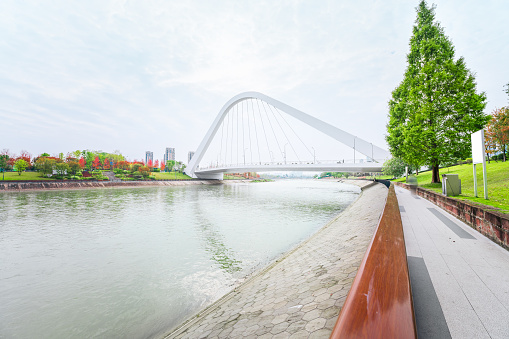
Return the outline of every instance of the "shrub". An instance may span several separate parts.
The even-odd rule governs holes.
[[[467,164],[471,164],[473,162],[472,158],[468,158],[466,159],[465,160],[466,165]]]
[[[142,176],[147,177],[150,175],[150,171],[149,167],[145,166],[142,166],[141,168],[140,166],[138,170]]]

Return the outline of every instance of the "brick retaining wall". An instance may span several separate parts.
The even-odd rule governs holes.
[[[417,187],[417,194],[445,210],[492,240],[501,246],[509,250],[509,215],[492,210],[489,206],[477,205],[464,201],[442,195],[442,194],[419,187]],[[409,185],[398,182],[393,183],[409,190]]]

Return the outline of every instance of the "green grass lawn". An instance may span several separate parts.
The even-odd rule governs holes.
[[[372,178],[384,180],[388,180],[392,179],[392,176],[388,175],[382,175],[378,176],[375,176]]]
[[[458,175],[461,180],[461,184],[462,194],[453,198],[456,198],[494,207],[500,209],[500,212],[509,213],[509,161],[505,162],[500,162],[491,161],[487,166],[488,200],[484,200],[484,191],[483,182],[482,165],[477,165],[477,175],[478,197],[474,197],[473,170],[473,165],[469,164],[454,166],[447,168],[440,169],[440,175],[449,173]],[[431,184],[432,171],[421,172],[417,177],[419,186],[441,193],[441,184]],[[405,182],[405,177],[394,181]]]
[[[167,180],[172,179],[170,180],[179,179],[190,179],[192,178],[187,175],[182,173],[176,172],[152,172],[151,175],[154,175],[157,181],[158,180],[162,180],[166,179]]]
[[[55,180],[50,178],[41,176],[42,175],[38,172],[22,172],[21,175],[18,175],[18,172],[5,172],[5,181],[24,180]],[[0,173],[0,181],[2,180],[3,174],[4,173]]]

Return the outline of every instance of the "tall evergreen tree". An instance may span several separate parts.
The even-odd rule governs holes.
[[[387,126],[388,135],[386,137],[392,155],[400,158],[413,165],[427,165],[433,168],[432,182],[440,183],[439,165],[453,159],[466,158],[471,152],[470,134],[484,127],[489,119],[483,112],[486,105],[486,93],[476,93],[476,85],[474,76],[466,67],[464,59],[460,57],[456,62],[454,58],[454,47],[439,23],[435,21],[435,6],[429,7],[424,0],[417,7],[417,17],[410,42],[410,51],[407,57],[408,65],[401,83],[392,93],[392,98],[389,102],[389,122]]]

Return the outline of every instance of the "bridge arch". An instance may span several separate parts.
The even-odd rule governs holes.
[[[390,153],[387,151],[362,139],[340,129],[312,116],[268,96],[258,92],[246,92],[236,95],[224,104],[199,146],[185,171],[189,175],[193,177],[197,176],[195,173],[199,164],[222,123],[226,116],[233,107],[244,100],[255,99],[261,100],[277,108],[291,116],[323,133],[371,159],[386,159],[390,157]],[[215,175],[210,179],[222,179],[222,175]]]

